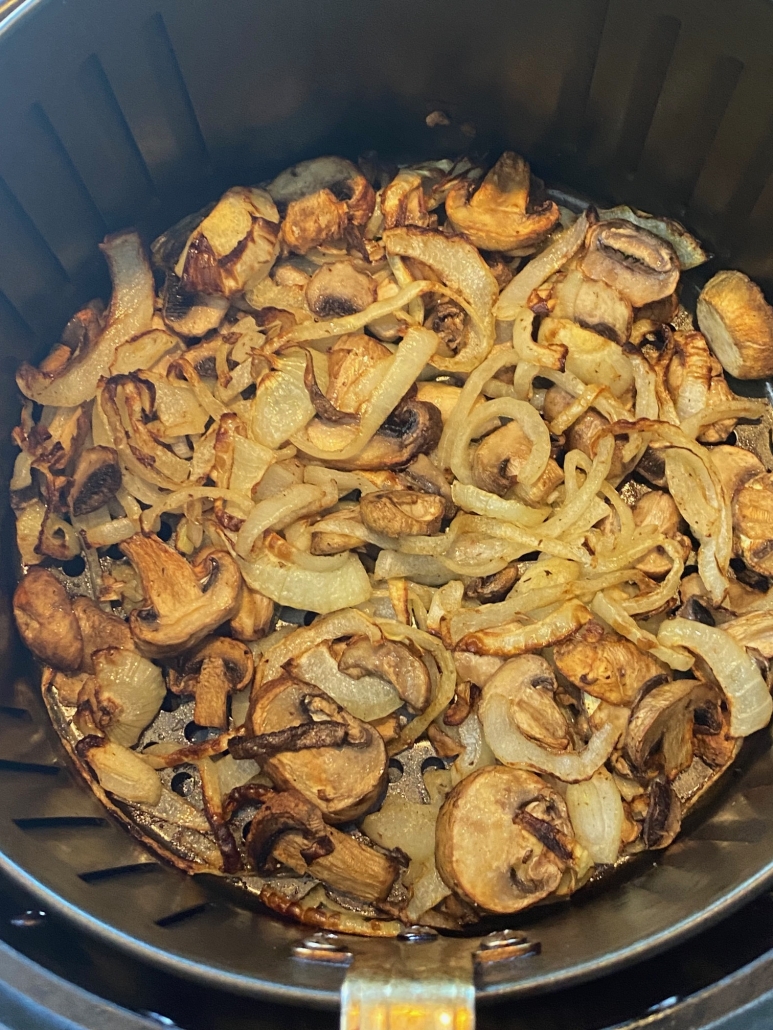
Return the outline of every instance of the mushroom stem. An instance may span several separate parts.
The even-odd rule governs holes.
[[[208,727],[227,728],[227,697],[233,688],[223,660],[218,657],[205,657],[202,661],[195,698],[194,720],[198,725]]]

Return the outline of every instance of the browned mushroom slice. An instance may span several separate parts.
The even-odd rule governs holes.
[[[533,445],[531,441],[517,421],[513,420],[485,437],[477,447],[473,456],[472,467],[473,481],[477,487],[502,496],[517,480],[518,473],[528,459]]]
[[[367,375],[373,368],[391,356],[387,347],[362,332],[342,335],[329,350],[329,375],[327,393],[328,398],[338,409],[355,412],[365,398],[357,388],[361,382],[369,382]]]
[[[71,672],[80,668],[83,657],[83,638],[69,598],[64,587],[48,570],[33,567],[16,587],[13,599],[13,610],[19,632],[25,644],[38,658],[57,669]]]
[[[181,660],[179,673],[170,669],[169,687],[176,694],[191,694],[195,698],[194,721],[201,726],[223,729],[227,727],[227,700],[230,695],[250,685],[254,671],[254,664],[251,651],[245,644],[227,637],[210,637],[202,642]]]
[[[487,912],[508,913],[520,911],[552,893],[558,886],[565,871],[572,861],[575,844],[565,802],[545,781],[533,773],[497,766],[489,766],[470,775],[455,787],[441,807],[436,830],[436,864],[442,879],[463,900]]]
[[[100,605],[88,598],[81,596],[73,599],[72,608],[78,623],[83,642],[83,657],[81,667],[85,672],[94,673],[92,657],[95,651],[106,648],[118,648],[129,651],[134,650],[134,641],[128,623],[113,613],[105,611]]]
[[[672,294],[678,282],[680,270],[678,257],[670,244],[652,233],[623,220],[610,220],[591,227],[586,238],[587,250],[581,262],[582,272],[590,278],[602,280],[626,297],[633,307],[639,307]]]
[[[589,457],[594,458],[599,445],[606,436],[610,424],[608,420],[595,410],[589,410],[577,419],[569,429],[567,435],[567,449],[578,449]],[[623,456],[626,442],[624,438],[616,437],[609,475],[610,480],[615,480],[621,476],[624,470]]]
[[[400,870],[397,860],[381,853],[361,841],[332,827],[325,826],[325,834],[331,843],[332,851],[317,856],[300,834],[289,832],[279,839],[273,849],[273,857],[300,875],[309,874],[335,890],[372,903],[386,900]]]
[[[286,732],[289,738],[300,731],[311,732],[333,725],[342,729],[336,742],[292,750],[280,751],[261,760],[262,768],[279,787],[295,789],[321,808],[326,820],[335,823],[352,820],[368,811],[381,795],[386,785],[387,759],[384,743],[380,735],[342,709],[319,688],[286,675],[263,686],[252,699],[248,727],[255,736]],[[328,704],[335,717],[327,716],[317,723],[309,714],[309,699],[317,699]],[[347,739],[352,728],[359,732],[359,741],[356,746]]]
[[[482,603],[498,602],[504,599],[518,580],[520,573],[517,563],[511,563],[499,572],[485,577],[477,577],[468,581],[464,589],[464,596]]]
[[[567,718],[555,699],[556,681],[553,669],[545,659],[536,655],[523,655],[511,660],[508,666],[510,670],[510,683],[511,715],[517,727],[523,735],[554,750],[564,750],[570,745]]]
[[[416,172],[409,169],[402,169],[397,175],[379,194],[380,208],[384,221],[384,228],[391,228],[408,225],[427,227],[430,223],[423,186],[424,178]]]
[[[558,671],[579,689],[613,705],[629,705],[635,701],[644,686],[665,677],[665,670],[662,665],[618,634],[605,630],[597,621],[589,621],[571,637],[555,647],[554,660]]]
[[[682,521],[679,511],[670,494],[662,491],[650,491],[639,498],[633,508],[633,518],[637,527],[648,526],[656,527],[660,533],[677,542],[682,549],[684,559],[686,560],[692,548],[690,540],[680,532]],[[636,568],[653,578],[660,579],[666,576],[673,566],[673,562],[662,546],[658,546],[636,562]]]
[[[117,453],[112,447],[96,446],[82,451],[76,463],[68,493],[68,503],[73,515],[78,516],[95,511],[113,497],[121,484],[121,472]]]
[[[230,629],[233,636],[240,640],[247,642],[258,640],[267,635],[272,625],[275,607],[274,601],[257,591],[249,589],[244,585],[242,592],[240,606],[236,614],[230,621]]]
[[[346,647],[338,661],[339,670],[355,678],[371,674],[392,684],[401,698],[413,712],[423,712],[429,703],[431,692],[431,684],[428,671],[423,662],[404,645],[393,641],[386,641],[375,645],[363,638],[354,641]]]
[[[345,470],[358,470],[399,469],[409,464],[418,454],[430,452],[435,449],[442,433],[442,421],[439,410],[432,404],[413,400],[405,400],[389,416],[375,435],[356,457],[344,460],[326,459],[326,463],[329,467]]]
[[[730,374],[740,379],[759,379],[773,374],[773,311],[766,301],[759,287],[740,271],[720,271],[705,285],[698,300],[697,313],[699,325],[716,357]]]
[[[180,278],[170,271],[162,295],[162,310],[164,321],[175,333],[185,337],[200,337],[219,326],[224,318],[229,306],[228,298],[219,296],[208,296],[198,293],[191,293],[183,287]]]
[[[278,253],[279,215],[272,199],[265,190],[235,186],[224,194],[214,208],[192,232],[178,260],[175,271],[180,278],[183,290],[190,294],[230,297],[250,283],[266,276]]]
[[[221,624],[234,616],[239,610],[242,582],[238,566],[227,552],[215,551],[209,554],[197,565],[192,564],[156,537],[147,537],[137,534],[120,545],[139,575],[144,593],[143,603],[131,612],[129,624],[139,651],[149,657],[169,657],[191,648]]]
[[[349,261],[339,261],[332,264],[324,265],[314,274],[306,288],[305,294],[307,303],[311,311],[320,319],[330,319],[346,316],[363,310],[375,302],[377,291],[376,281],[367,273],[357,271]]]
[[[758,475],[765,472],[765,467],[757,456],[742,447],[726,445],[711,448],[708,452],[715,470],[722,483],[727,499],[732,501],[737,491],[749,481]]]
[[[577,269],[573,269],[552,288],[551,298],[555,303],[550,313],[559,318],[568,318],[582,326],[621,344],[629,339],[632,323],[632,309],[630,303],[611,286],[600,280],[587,278]]]
[[[690,331],[672,333],[673,355],[668,364],[666,375],[666,385],[679,419],[684,420],[708,407],[720,406],[736,399],[725,380],[721,365],[712,355],[702,333]],[[700,439],[710,443],[717,443],[725,440],[736,424],[732,418],[709,424],[699,435]]]
[[[394,537],[402,535],[431,535],[437,532],[442,520],[445,508],[445,501],[435,494],[427,494],[409,490],[391,490],[370,493],[362,497],[360,503],[360,515],[364,524],[373,530]]]
[[[732,504],[733,524],[744,560],[750,567],[764,576],[773,576],[773,473],[765,472],[754,477],[744,484],[736,493]]]
[[[436,494],[444,499],[444,516],[451,519],[456,513],[457,509],[452,500],[451,487],[443,473],[431,460],[426,454],[419,454],[401,474],[401,479],[410,487],[429,494]]]
[[[643,773],[653,766],[661,771],[669,781],[690,765],[693,757],[693,722],[695,709],[716,700],[714,692],[704,682],[682,679],[662,684],[654,688],[637,704],[628,727],[625,739],[625,750],[635,769]]]
[[[462,178],[449,190],[445,203],[446,214],[454,229],[464,234],[475,246],[485,250],[508,251],[533,245],[545,237],[558,222],[559,212],[557,205],[550,200],[529,209],[530,167],[523,158],[511,152],[505,151],[477,189],[470,179]]]
[[[650,799],[642,833],[645,844],[651,849],[661,849],[667,847],[675,839],[681,824],[681,804],[677,795],[672,786],[666,780],[656,779],[650,789]]]

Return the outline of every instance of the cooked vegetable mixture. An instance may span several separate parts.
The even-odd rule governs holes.
[[[23,403],[11,489],[23,575],[13,600],[19,634],[44,666],[43,692],[57,730],[98,796],[158,851],[190,872],[215,872],[253,890],[268,907],[314,925],[384,936],[416,923],[453,930],[571,893],[609,866],[675,839],[684,811],[731,765],[743,738],[768,725],[773,707],[767,681],[773,649],[773,477],[750,442],[769,436],[767,403],[736,396],[723,374],[754,380],[773,374],[773,309],[740,271],[720,271],[701,289],[695,324],[679,300],[680,275],[710,258],[680,224],[623,207],[572,211],[558,205],[521,157],[507,152],[488,170],[466,159],[398,168],[328,156],[297,165],[260,188],[236,187],[153,242],[150,261],[136,231],[109,236],[102,246],[114,284],[109,306],[95,300],[74,316],[42,364],[18,369]]]

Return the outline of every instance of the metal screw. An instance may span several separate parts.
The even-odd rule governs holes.
[[[410,943],[426,943],[436,940],[439,936],[437,930],[431,927],[419,925],[413,925],[405,927],[397,936],[397,939]]]
[[[505,930],[490,934],[483,938],[473,956],[476,964],[488,964],[541,953],[541,944],[537,941],[530,941],[526,935],[516,930]]]
[[[318,932],[306,938],[292,949],[294,957],[306,961],[324,962],[339,965],[348,965],[354,960],[351,952],[336,934],[327,932]]]
[[[140,1014],[146,1017],[164,1027],[177,1029],[178,1025],[170,1018],[159,1013],[148,1010],[140,1010]]]
[[[44,924],[47,918],[47,914],[41,910],[27,910],[19,915],[10,919],[10,923],[15,927],[25,929],[38,927]]]

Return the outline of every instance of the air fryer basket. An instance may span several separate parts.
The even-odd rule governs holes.
[[[773,290],[773,8],[767,0],[587,0],[377,0],[140,0],[119,4],[95,0],[25,0],[0,28],[0,435],[3,441],[0,481],[8,480],[11,455],[8,435],[19,411],[12,373],[21,358],[41,358],[75,307],[109,288],[96,245],[106,232],[135,224],[148,238],[231,185],[259,181],[301,158],[334,151],[352,157],[372,147],[396,160],[513,148],[527,155],[541,176],[604,202],[625,202],[684,220],[718,255],[713,267],[736,266]],[[0,606],[0,866],[42,902],[112,943],[179,974],[264,997],[327,1006],[337,1004],[344,967],[293,958],[304,929],[241,906],[207,883],[162,867],[117,826],[72,774],[38,697],[36,673],[13,636],[9,600],[14,581],[12,516],[3,502]],[[713,804],[692,820],[674,846],[602,891],[521,918],[519,925],[543,946],[539,956],[488,966],[477,978],[478,999],[549,988],[602,973],[676,941],[733,909],[773,879],[773,759],[768,730],[748,744]],[[416,962],[417,944],[361,940],[351,947],[372,960]],[[449,940],[421,946],[422,965],[466,957],[476,942]],[[452,124],[428,128],[425,115],[440,108]]]

